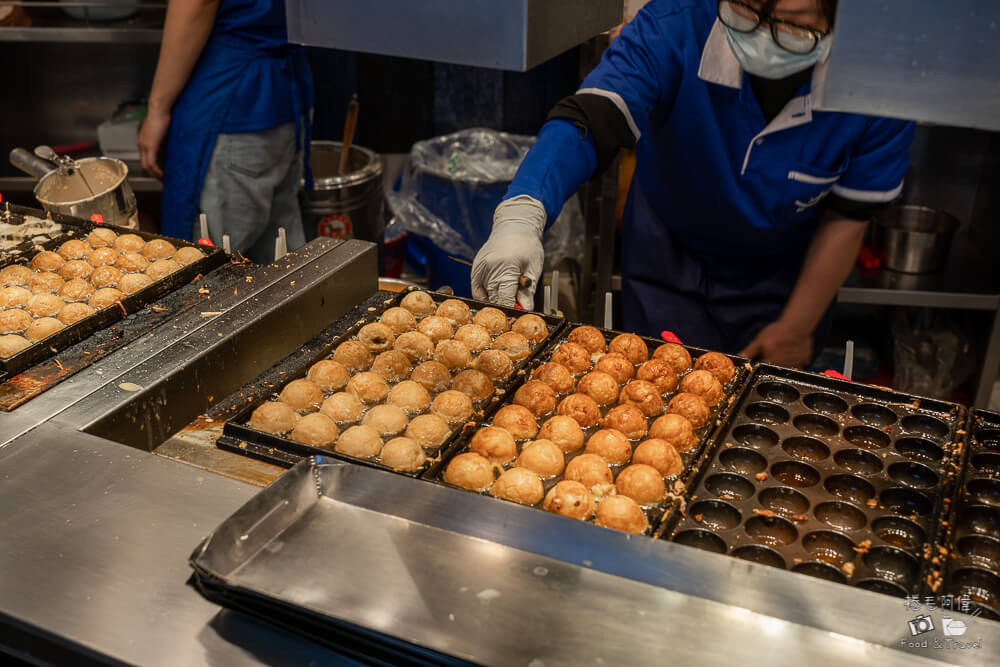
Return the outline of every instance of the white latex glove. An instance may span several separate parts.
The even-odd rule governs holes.
[[[527,195],[520,195],[503,202],[495,209],[492,231],[487,241],[481,248],[474,259],[471,274],[471,289],[473,298],[492,302],[502,306],[513,307],[516,301],[526,310],[534,310],[534,294],[543,270],[544,254],[542,240],[546,218],[545,210],[541,202]],[[520,287],[518,283],[522,276],[526,279],[527,287]]]

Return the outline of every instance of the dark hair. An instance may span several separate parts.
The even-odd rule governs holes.
[[[839,0],[820,0],[823,13],[832,29],[835,20],[838,3]]]

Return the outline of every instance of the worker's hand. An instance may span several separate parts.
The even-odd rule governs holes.
[[[791,368],[803,368],[810,363],[813,352],[813,337],[811,331],[804,331],[779,320],[764,327],[750,343],[738,354],[745,357]]]
[[[149,173],[158,179],[163,180],[163,172],[158,163],[158,155],[161,149],[169,128],[171,118],[169,113],[155,110],[150,107],[139,131],[137,142],[142,166]]]
[[[530,310],[534,308],[534,293],[542,273],[544,256],[542,240],[546,218],[545,208],[538,200],[526,195],[519,195],[503,202],[496,208],[491,236],[475,256],[471,273],[472,298],[489,301],[507,307],[514,306],[515,300],[524,308]],[[526,278],[527,287],[519,287],[519,278]]]

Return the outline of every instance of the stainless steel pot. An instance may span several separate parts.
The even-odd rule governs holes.
[[[342,143],[334,141],[314,141],[311,145],[311,156],[310,163],[314,181],[314,189],[304,193],[303,219],[309,234],[339,238],[353,238],[380,243],[384,229],[383,162],[378,154],[366,148],[356,145],[351,146],[346,174],[337,175]]]
[[[899,272],[916,274],[936,272],[944,268],[954,235],[960,225],[959,221],[949,213],[922,206],[907,205],[891,207],[876,218],[873,228],[873,244],[876,250],[884,259],[885,267]]]

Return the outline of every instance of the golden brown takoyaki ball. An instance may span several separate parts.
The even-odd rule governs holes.
[[[85,241],[77,239],[73,239],[63,243],[57,251],[60,256],[67,260],[87,258],[93,248]]]
[[[170,258],[175,254],[176,250],[175,246],[169,242],[163,239],[153,239],[146,243],[141,250],[141,254],[148,259],[153,260],[160,260]]]
[[[19,335],[0,335],[0,358],[9,358],[29,347],[31,344],[27,339]]]
[[[584,433],[577,421],[570,416],[557,415],[548,419],[542,426],[537,435],[538,439],[544,439],[552,441],[564,452],[571,452],[579,450],[584,444]]]
[[[525,407],[537,417],[541,417],[554,411],[557,404],[556,394],[546,383],[533,380],[525,383],[515,392],[513,402]]]
[[[145,273],[154,281],[160,280],[173,273],[179,270],[181,267],[178,263],[170,259],[163,259],[152,262],[146,270]]]
[[[446,390],[432,400],[431,412],[441,417],[453,426],[463,423],[471,417],[473,410],[471,399],[464,393],[454,390]]]
[[[412,371],[413,368],[408,357],[400,351],[392,349],[382,352],[377,355],[371,367],[371,371],[382,375],[387,381],[392,382],[398,381],[408,377]]]
[[[416,417],[411,421],[405,432],[405,436],[418,442],[423,448],[432,451],[440,447],[451,434],[451,429],[446,420],[437,414],[424,414]]]
[[[307,379],[295,379],[283,388],[279,395],[279,401],[284,403],[301,412],[309,412],[318,410],[323,400],[323,392],[317,385]]]
[[[608,348],[609,353],[614,353],[621,354],[634,365],[640,364],[648,359],[648,349],[646,344],[638,335],[626,333],[617,336],[609,343]]]
[[[416,382],[407,380],[399,383],[390,390],[388,397],[388,403],[399,407],[405,412],[410,415],[417,414],[428,408],[430,404],[430,396],[427,390],[423,386]]]
[[[87,243],[92,247],[96,248],[103,247],[109,247],[113,245],[118,236],[113,230],[105,228],[97,227],[90,232],[86,238]]]
[[[87,262],[94,267],[105,266],[113,266],[119,257],[119,253],[111,248],[103,247],[92,250],[86,258]]]
[[[49,272],[56,272],[65,263],[65,259],[57,253],[50,251],[42,251],[35,255],[31,262],[31,268],[38,271]]]
[[[265,402],[253,411],[251,416],[250,425],[252,429],[279,435],[285,434],[292,430],[299,420],[299,415],[291,406],[279,401]]]
[[[422,333],[415,331],[409,331],[401,334],[397,336],[393,347],[407,356],[413,362],[420,362],[431,358],[434,350],[434,342],[428,337]]]
[[[655,439],[644,440],[635,450],[632,457],[633,464],[643,464],[654,467],[662,477],[671,477],[681,473],[683,466],[683,462],[678,452],[667,440]]]
[[[621,354],[613,353],[602,356],[595,364],[594,370],[606,373],[614,378],[619,385],[625,384],[633,378],[635,371],[632,363]]]
[[[29,313],[22,309],[15,308],[0,311],[0,334],[7,334],[24,332],[31,323],[33,318]]]
[[[379,352],[390,349],[395,341],[395,334],[389,326],[383,323],[377,322],[367,324],[360,329],[358,333],[358,339],[367,346],[374,352]]]
[[[499,427],[490,426],[479,429],[472,438],[470,444],[470,451],[480,455],[497,464],[503,464],[514,460],[517,455],[517,448],[513,436],[504,429]]]
[[[417,326],[417,321],[413,314],[407,309],[400,307],[392,307],[385,311],[380,318],[380,321],[391,328],[396,335],[415,330]]]
[[[124,297],[124,293],[118,289],[109,287],[96,290],[89,300],[88,303],[91,307],[98,310],[109,307],[120,301]]]
[[[302,417],[295,426],[289,436],[292,440],[316,447],[328,447],[336,441],[340,431],[333,420],[321,413],[316,412]]]
[[[454,334],[454,328],[450,320],[442,317],[434,316],[429,316],[420,321],[418,325],[418,331],[428,337],[432,342],[436,343],[440,341],[450,339]]]
[[[516,467],[527,468],[543,478],[548,478],[561,474],[566,466],[562,450],[552,441],[542,439],[538,439],[525,444],[516,462]]]
[[[28,289],[34,293],[39,293],[43,292],[54,293],[58,292],[65,282],[57,273],[49,272],[40,272],[35,274],[29,282]],[[7,289],[21,289],[19,288],[4,288]]]
[[[690,355],[686,349],[680,345],[673,343],[666,343],[655,349],[653,356],[654,359],[661,359],[667,361],[678,375],[684,373],[691,368],[691,359]]]
[[[340,344],[334,352],[333,359],[349,370],[354,371],[361,371],[369,369],[372,360],[372,356],[368,348],[364,343],[354,340],[349,340]]]
[[[525,468],[513,468],[502,473],[494,483],[491,492],[493,496],[525,505],[533,505],[541,502],[544,496],[544,488],[540,478],[536,473]]]
[[[396,435],[404,431],[408,423],[408,419],[405,413],[396,405],[374,405],[365,415],[362,421],[364,425],[370,426],[384,438]]]
[[[84,260],[69,260],[62,265],[58,271],[60,277],[67,281],[78,278],[87,280],[93,271],[93,267],[89,263]]]
[[[533,343],[538,343],[544,340],[548,333],[548,329],[544,320],[536,314],[526,314],[516,319],[511,328],[512,331],[520,334]]]
[[[723,354],[718,352],[708,352],[699,357],[694,364],[694,370],[705,370],[710,372],[720,383],[724,385],[731,381],[735,375],[735,369],[733,361]]]
[[[0,285],[5,287],[16,286],[27,286],[34,274],[33,270],[19,264],[12,264],[0,270]]]
[[[389,389],[388,384],[383,376],[377,373],[371,372],[361,372],[352,376],[347,385],[347,391],[355,395],[363,402],[368,404],[372,404],[380,402],[388,395]]]
[[[26,311],[35,317],[55,317],[64,305],[63,299],[58,296],[47,293],[40,293],[32,296],[29,300],[25,308]]]
[[[506,429],[516,440],[533,439],[537,435],[539,428],[534,416],[525,406],[515,405],[508,405],[501,408],[493,418],[493,425]]]
[[[64,325],[57,319],[53,317],[42,317],[35,320],[29,325],[24,334],[27,339],[31,341],[39,341],[51,335],[64,328]]]
[[[122,253],[116,261],[115,266],[124,273],[141,273],[147,270],[150,264],[149,260],[138,253]]]
[[[179,248],[173,256],[172,259],[182,266],[187,266],[196,262],[204,258],[205,256],[203,252],[197,248],[190,246],[186,246]]]
[[[648,527],[648,522],[642,508],[633,500],[627,496],[621,495],[607,496],[598,504],[595,515],[595,523],[601,526],[614,529],[633,534],[642,534]]]
[[[446,390],[451,385],[451,376],[449,370],[442,363],[435,361],[428,361],[418,365],[410,375],[410,379],[421,384],[428,392],[438,392]]]
[[[664,409],[664,404],[659,391],[653,383],[642,380],[633,380],[622,389],[619,399],[620,404],[635,404],[647,416],[654,416],[662,414]]]
[[[439,305],[436,311],[436,315],[449,320],[455,326],[459,326],[471,322],[471,312],[469,306],[463,302],[455,299],[448,299]]]
[[[489,332],[486,328],[476,324],[467,324],[460,327],[455,334],[454,339],[463,343],[468,347],[470,351],[475,353],[489,348],[492,343],[492,339]]]
[[[636,406],[631,404],[624,404],[611,409],[601,421],[602,428],[616,429],[620,431],[632,440],[643,438],[647,435],[648,427],[645,414]]]
[[[505,314],[497,308],[487,307],[478,311],[473,318],[474,323],[484,327],[492,334],[497,335],[509,330],[509,322]]]
[[[68,302],[76,301],[79,302],[87,301],[95,292],[94,286],[84,279],[77,278],[65,282],[58,292],[60,298]]]
[[[58,315],[58,319],[67,326],[83,320],[96,312],[94,307],[90,305],[82,303],[67,303],[60,311]]]
[[[90,277],[90,281],[93,286],[97,288],[110,287],[116,286],[120,281],[123,276],[122,272],[114,266],[105,266],[107,265],[96,268]]]
[[[420,291],[413,291],[403,297],[400,303],[401,307],[409,311],[416,316],[423,316],[432,314],[435,309],[433,298],[428,293]]]
[[[650,506],[663,501],[666,496],[666,486],[659,471],[654,467],[644,464],[632,464],[620,472],[616,482],[617,494],[629,497],[641,506]]]
[[[545,496],[543,507],[547,511],[578,520],[586,520],[594,513],[594,502],[593,497],[588,488],[579,482],[568,480],[564,480],[557,483]]]
[[[604,337],[598,329],[592,326],[585,325],[577,327],[571,331],[568,337],[568,341],[579,344],[586,348],[592,354],[598,354],[603,355],[606,351],[606,342]]]
[[[26,306],[28,302],[32,297],[32,292],[24,287],[16,286],[11,286],[0,289],[0,309],[13,308],[20,308]]]
[[[456,340],[442,340],[436,344],[435,350],[434,359],[450,370],[459,370],[467,368],[470,365],[472,357],[469,349],[463,342]]]
[[[335,422],[339,424],[351,423],[357,421],[360,417],[364,407],[360,400],[354,394],[346,392],[338,392],[323,401],[320,408],[320,412],[331,418]]]
[[[577,343],[567,342],[557,347],[552,354],[550,361],[554,363],[560,364],[567,368],[572,374],[577,375],[587,372],[591,367],[591,354],[586,348]]]
[[[474,491],[483,491],[490,487],[494,480],[493,466],[486,458],[474,453],[463,453],[454,457],[445,470],[444,478],[447,483]]]
[[[700,396],[705,402],[709,406],[717,404],[724,396],[724,391],[722,386],[712,373],[706,370],[693,370],[680,381],[680,391]]]
[[[661,359],[651,359],[640,366],[636,372],[635,379],[650,382],[658,389],[660,395],[670,393],[676,390],[678,383],[678,378],[676,372],[668,361]]]
[[[139,236],[135,234],[122,234],[113,242],[113,247],[123,253],[130,252],[138,253],[145,247],[145,241]]]
[[[340,453],[362,459],[372,459],[380,453],[384,444],[382,439],[374,429],[365,425],[351,426],[339,436],[334,449]]]
[[[452,383],[452,388],[466,394],[472,401],[482,401],[489,397],[493,393],[494,389],[493,385],[489,378],[482,372],[472,369],[467,369],[457,374]]]
[[[474,363],[475,369],[480,371],[493,380],[503,380],[510,376],[514,369],[513,364],[509,356],[503,350],[484,350],[477,358]]]
[[[656,419],[651,428],[648,436],[652,439],[659,439],[667,442],[679,452],[685,452],[694,448],[698,440],[691,422],[686,418],[679,414],[668,413]]]
[[[592,435],[587,441],[585,452],[589,454],[595,454],[606,460],[609,464],[616,465],[627,463],[632,455],[632,448],[630,442],[622,432],[614,429],[601,429]]]
[[[396,471],[412,472],[420,469],[427,460],[424,451],[416,441],[406,437],[399,437],[391,440],[384,445],[380,456],[382,464]]]
[[[575,381],[573,375],[562,365],[549,362],[538,367],[531,373],[531,378],[546,383],[558,394],[566,394],[571,393],[574,389]]]
[[[151,285],[153,281],[151,277],[145,274],[138,273],[132,274],[125,274],[119,282],[119,289],[126,294],[133,294]]]
[[[559,415],[572,417],[583,428],[593,427],[597,424],[601,416],[600,409],[596,402],[590,397],[584,394],[576,393],[568,396],[561,401],[557,408],[557,414]]]
[[[614,404],[618,401],[619,391],[619,386],[615,378],[608,374],[600,371],[592,371],[582,377],[577,387],[577,392],[583,394],[590,396],[599,406],[605,406]]]
[[[710,410],[708,406],[701,397],[696,395],[682,392],[674,396],[668,403],[667,411],[671,413],[680,415],[686,418],[691,423],[694,428],[700,428],[708,423],[710,416]]]
[[[324,392],[333,392],[338,391],[344,388],[350,378],[350,374],[346,367],[338,362],[327,359],[314,363],[307,373],[307,379],[314,383]]]
[[[495,350],[500,350],[506,353],[512,361],[519,361],[528,357],[531,351],[529,341],[522,334],[512,331],[501,334],[493,341],[491,348]]]
[[[565,479],[581,483],[588,489],[613,484],[613,474],[606,460],[597,455],[584,453],[570,460],[565,469]]]

